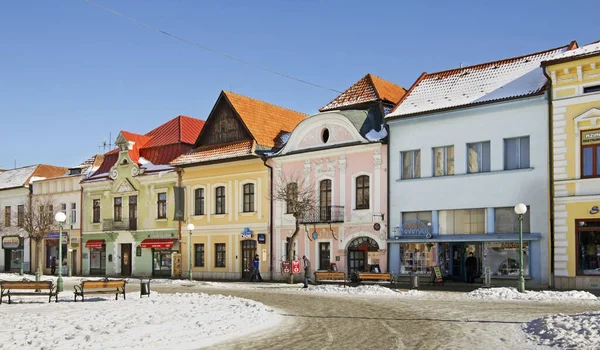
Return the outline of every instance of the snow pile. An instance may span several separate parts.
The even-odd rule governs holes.
[[[195,349],[216,344],[223,341],[254,334],[262,330],[272,329],[283,319],[272,310],[259,302],[239,298],[219,295],[195,294],[156,294],[142,299],[135,293],[127,294],[127,300],[108,298],[87,297],[85,302],[72,303],[72,293],[62,292],[58,303],[48,303],[47,298],[37,297],[15,297],[12,305],[2,305],[2,316],[0,323],[2,329],[9,330],[0,334],[0,344],[7,348],[18,349],[102,349]]]
[[[598,301],[598,298],[589,292],[581,291],[527,291],[523,293],[518,292],[516,288],[510,287],[503,287],[499,288],[481,288],[471,292],[466,295],[467,298],[492,299],[496,300],[500,299],[517,300],[536,300],[540,301],[545,300],[555,301],[560,300],[589,300]]]
[[[373,295],[398,295],[399,293],[389,288],[382,287],[377,285],[360,285],[356,287],[347,287],[336,285],[318,285],[316,286],[310,286],[305,290],[309,292],[325,293],[344,294],[350,294]]]
[[[536,319],[523,325],[522,328],[527,334],[529,339],[535,342],[539,345],[554,346],[560,348],[587,349],[598,349],[600,346],[600,313],[597,312],[572,315],[565,315],[561,314],[548,316]]]

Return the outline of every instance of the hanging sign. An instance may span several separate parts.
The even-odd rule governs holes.
[[[298,260],[293,260],[292,263],[292,273],[296,274],[300,273],[301,270],[300,265],[300,261]]]
[[[252,231],[248,228],[244,228],[244,229],[241,234],[241,238],[244,239],[251,239],[252,237]]]
[[[290,262],[288,261],[282,261],[282,273],[290,273],[291,271]]]
[[[261,244],[265,244],[266,242],[266,235],[264,234],[258,234],[258,243]]]

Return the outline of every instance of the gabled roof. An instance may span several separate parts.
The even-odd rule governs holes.
[[[203,162],[207,162],[230,158],[236,158],[242,156],[249,156],[253,154],[252,147],[254,143],[250,140],[244,140],[226,144],[210,145],[199,147],[190,152],[179,157],[170,163],[171,165],[176,166],[188,164],[193,164]]]
[[[146,147],[154,147],[168,145],[168,144],[183,143],[194,144],[205,122],[205,121],[181,115],[145,134],[150,138],[149,143],[143,146]]]
[[[282,107],[235,93],[227,91],[222,91],[223,94],[231,104],[252,136],[259,145],[269,147],[276,147],[280,146],[279,141],[281,132],[291,132],[296,126],[299,123],[309,115]]]
[[[571,50],[566,51],[548,60],[543,63],[544,66],[548,65],[582,58],[592,56],[600,55],[600,40],[583,46],[581,47],[577,47]]]
[[[406,89],[398,85],[371,74],[367,74],[325,106],[320,109],[321,112],[330,110],[334,110],[348,107],[368,102],[381,101],[387,102],[395,105],[402,97],[406,93]]]
[[[508,99],[535,95],[544,92],[547,85],[547,81],[540,66],[541,62],[565,51],[567,46],[561,47],[527,55],[429,74],[424,72],[397,105],[391,113],[386,116],[387,119],[421,113]]]
[[[27,186],[30,182],[41,179],[58,177],[64,175],[68,169],[66,168],[43,164],[39,164],[12,169],[0,172],[0,190]]]

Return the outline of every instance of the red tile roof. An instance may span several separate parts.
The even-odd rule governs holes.
[[[202,146],[195,149],[190,153],[182,155],[170,163],[174,166],[199,163],[238,157],[246,155],[252,155],[253,151],[253,141],[249,140],[240,141],[226,144]]]
[[[362,78],[325,106],[320,109],[321,112],[325,111],[338,109],[368,102],[379,101],[379,100],[395,104],[404,96],[407,90],[398,85],[371,74],[367,74]]]

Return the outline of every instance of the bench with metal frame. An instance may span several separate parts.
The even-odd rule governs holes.
[[[55,298],[55,302],[58,302],[58,294],[52,281],[32,281],[25,279],[21,281],[0,281],[0,305],[4,296],[8,297],[8,303],[11,304],[11,296],[48,296],[50,303],[53,296]]]
[[[321,282],[327,282],[340,283],[344,285],[345,286],[348,282],[345,276],[345,272],[329,271],[316,271],[315,273],[314,271],[315,280],[315,284],[318,285],[320,281]]]
[[[357,275],[357,279],[360,284],[364,281],[379,281],[392,283],[392,274],[390,273],[380,273],[362,272],[358,272]]]
[[[118,300],[119,293],[123,295],[123,299],[126,299],[126,293],[125,288],[126,284],[126,280],[110,280],[105,278],[100,280],[90,280],[82,281],[80,285],[74,285],[74,299],[76,303],[77,297],[81,295],[81,301],[83,302],[86,295],[95,294],[115,294],[115,300]]]

